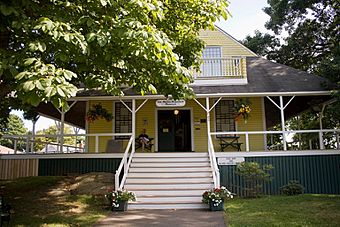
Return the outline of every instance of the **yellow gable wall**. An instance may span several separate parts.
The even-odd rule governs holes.
[[[191,109],[191,122],[194,141],[194,151],[199,152],[207,152],[207,135],[206,112],[193,100],[188,100],[182,109]],[[136,119],[136,138],[141,133],[144,128],[149,137],[156,139],[152,143],[157,144],[156,136],[157,124],[156,119],[157,111],[165,108],[157,108],[155,104],[155,100],[150,100],[137,112]],[[250,98],[252,111],[246,125],[241,118],[237,123],[237,131],[263,131],[262,102],[263,98]],[[88,124],[88,133],[113,133],[113,122],[108,122],[102,119]],[[250,143],[250,150],[260,151],[264,149],[264,139],[263,135],[249,135]],[[96,103],[101,103],[103,107],[112,112],[113,110],[113,105],[114,101],[91,101],[89,107]],[[99,152],[105,152],[107,141],[113,137],[99,137]],[[91,137],[88,142],[89,152],[95,152],[95,138]],[[211,113],[211,131],[215,131],[215,113],[213,109]],[[220,151],[219,140],[213,137],[215,151]],[[241,147],[242,151],[246,151],[245,144],[245,137],[241,136],[239,142],[244,143]],[[137,107],[144,101],[142,100],[137,100]],[[205,99],[198,99],[202,103],[205,107]],[[236,151],[232,148],[228,148],[227,151]],[[210,99],[211,106],[215,99]],[[126,145],[126,141],[123,146],[123,149]],[[235,100],[237,99],[229,98]],[[155,145],[153,149],[154,152]]]
[[[217,28],[214,30],[202,30],[200,33],[200,38],[204,41],[207,46],[220,46],[222,49],[222,58],[238,57],[243,56],[241,57],[252,56],[256,56],[255,54],[239,43],[230,36],[225,33],[219,29]],[[246,68],[246,62],[243,58],[241,62],[242,66],[242,75],[247,75]]]
[[[207,46],[221,46],[222,48],[222,57],[243,56],[257,56],[239,43],[231,37],[217,28],[214,30],[205,30],[200,32],[199,37],[205,42]]]

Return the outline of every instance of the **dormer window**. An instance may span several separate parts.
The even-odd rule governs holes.
[[[222,54],[221,47],[217,46],[208,46],[203,50],[202,57],[203,63],[201,66],[201,73],[206,76],[222,76],[222,67],[221,60]]]

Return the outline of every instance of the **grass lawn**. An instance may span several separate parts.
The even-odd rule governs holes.
[[[110,212],[105,207],[105,200],[99,196],[98,198],[88,195],[71,195],[65,188],[68,177],[29,177],[27,178],[23,178],[12,181],[0,181],[1,191],[5,196],[6,201],[12,206],[11,222],[11,226],[90,226],[96,222],[101,218],[105,217]]]
[[[227,201],[225,205],[226,211],[226,219],[229,226],[311,226],[340,226],[340,195],[324,195],[304,194],[306,195],[288,196],[270,196],[254,199],[241,199],[239,198]]]

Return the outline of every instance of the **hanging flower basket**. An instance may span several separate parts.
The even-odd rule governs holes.
[[[98,104],[93,105],[87,113],[86,116],[86,120],[91,123],[92,122],[98,119],[104,119],[109,122],[110,121],[112,121],[113,117],[112,113],[108,112],[100,103]]]
[[[236,115],[235,117],[235,121],[237,121],[241,118],[243,118],[245,124],[246,124],[249,117],[251,111],[249,99],[248,98],[244,100],[242,99],[241,99],[235,102],[235,111]]]

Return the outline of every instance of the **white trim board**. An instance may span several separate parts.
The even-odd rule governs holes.
[[[247,152],[215,152],[215,156],[218,157],[265,157],[286,156],[302,156],[323,155],[340,155],[340,150],[308,150],[304,151],[267,151]]]

